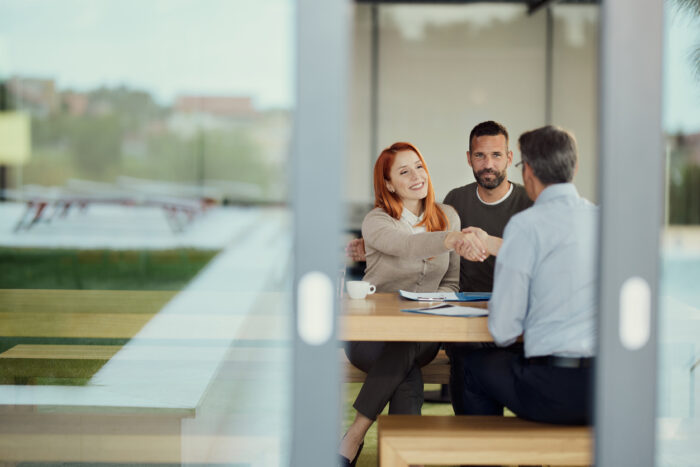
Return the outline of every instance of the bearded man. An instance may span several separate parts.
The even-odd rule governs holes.
[[[512,164],[513,154],[508,147],[508,132],[504,126],[494,121],[486,121],[475,126],[471,131],[469,138],[469,149],[466,154],[468,164],[472,168],[476,182],[451,190],[445,198],[444,203],[453,206],[461,219],[461,228],[477,227],[494,237],[502,237],[506,225],[512,216],[530,207],[532,203],[523,186],[507,180],[507,170]],[[495,258],[491,256],[482,261],[470,261],[462,258],[460,266],[460,291],[471,292],[491,292],[493,285]]]
[[[468,163],[472,170],[476,181],[450,191],[443,203],[453,206],[459,215],[462,228],[476,227],[486,232],[493,238],[502,238],[505,227],[512,216],[530,207],[532,203],[524,187],[508,180],[507,171],[513,160],[513,153],[508,146],[509,141],[507,129],[500,123],[493,121],[478,123],[471,131],[469,137],[469,149],[466,154]],[[444,345],[451,362],[450,389],[453,408],[458,415],[467,413],[466,402],[464,395],[464,358],[473,351],[489,345],[472,343],[452,344]],[[460,266],[460,291],[473,292],[490,292],[493,288],[495,256],[482,257],[475,261],[473,250],[469,261],[462,256]],[[512,350],[519,353],[522,348],[517,342]]]

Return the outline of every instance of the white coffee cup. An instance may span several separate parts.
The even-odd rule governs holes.
[[[349,296],[353,299],[364,299],[368,294],[372,294],[376,292],[376,287],[368,282],[364,281],[348,281],[346,284],[347,291]]]

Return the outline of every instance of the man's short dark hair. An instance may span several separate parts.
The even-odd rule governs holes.
[[[557,183],[569,183],[573,178],[578,158],[575,138],[571,133],[557,126],[550,125],[523,133],[519,138],[519,143],[522,160],[531,167],[535,176],[545,185]]]
[[[509,138],[508,133],[505,127],[501,124],[497,122],[493,121],[485,121],[475,126],[471,131],[469,137],[469,150],[471,153],[472,147],[472,141],[475,137],[488,136],[493,136],[502,135],[505,137],[506,145],[507,150]]]

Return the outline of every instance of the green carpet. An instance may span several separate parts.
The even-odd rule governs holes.
[[[363,467],[377,467],[377,428],[375,423],[370,429],[365,438],[365,445],[356,466]],[[343,425],[342,433],[344,433],[352,422],[355,416],[355,411],[352,405],[363,383],[345,383],[344,406]],[[422,411],[422,415],[454,415],[451,404],[441,403],[424,403]],[[440,384],[427,384],[424,391],[439,390]],[[385,409],[383,413],[388,413],[388,409]]]

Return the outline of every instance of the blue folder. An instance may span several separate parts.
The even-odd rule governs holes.
[[[488,301],[491,297],[491,292],[445,292],[429,293],[411,292],[400,290],[399,291],[400,296],[408,300],[421,301],[444,301],[451,302]]]

